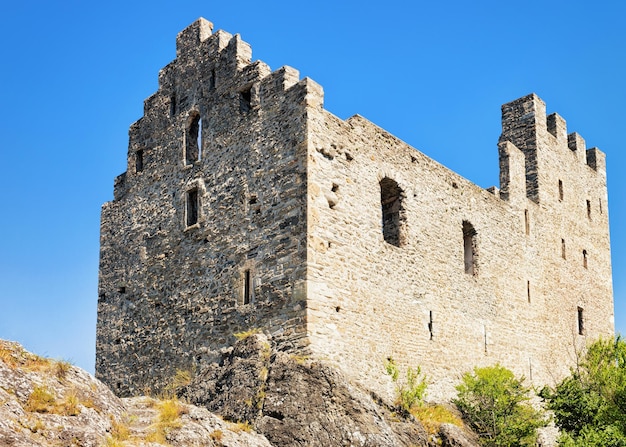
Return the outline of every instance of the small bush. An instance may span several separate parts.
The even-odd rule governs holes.
[[[535,446],[537,437],[537,428],[545,426],[547,422],[542,412],[536,410],[528,404],[530,388],[523,386],[523,378],[517,379],[511,371],[497,364],[495,366],[480,368],[475,368],[473,374],[467,373],[463,375],[461,384],[457,386],[458,397],[454,402],[460,410],[469,424],[480,437],[482,445],[492,447],[506,446],[510,447]]]
[[[615,339],[599,340],[589,346],[578,367],[572,371],[571,375],[563,380],[553,389],[546,387],[541,392],[541,396],[546,400],[548,408],[554,412],[556,425],[563,431],[558,444],[567,447],[590,446],[626,446],[626,342],[619,336]]]
[[[395,383],[397,396],[396,405],[406,412],[409,412],[414,406],[422,404],[426,393],[427,383],[426,377],[422,375],[420,366],[415,369],[409,367],[406,372],[406,379],[402,381],[399,380],[400,372],[393,358],[389,357],[385,365],[386,373],[391,376],[392,381]]]

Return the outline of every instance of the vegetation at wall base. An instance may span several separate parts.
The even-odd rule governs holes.
[[[465,373],[462,378],[462,383],[456,387],[459,396],[454,402],[462,413],[466,421],[475,432],[479,435],[482,445],[489,447],[512,447],[535,446],[537,438],[537,429],[547,425],[547,420],[542,412],[533,408],[528,402],[531,389],[523,385],[524,378],[517,379],[509,369],[497,365],[474,369],[473,373]]]
[[[426,377],[422,375],[420,367],[414,368],[408,367],[406,373],[406,378],[400,381],[400,371],[393,358],[389,357],[385,365],[386,373],[390,376],[396,387],[396,392],[397,396],[396,405],[402,410],[408,414],[413,406],[422,405],[428,383]]]
[[[562,430],[559,445],[565,447],[626,447],[626,342],[619,336],[614,340],[598,340],[590,346],[577,367],[573,369],[571,375],[563,380],[554,389],[544,388],[540,394],[547,401],[547,407],[554,412],[556,425]]]

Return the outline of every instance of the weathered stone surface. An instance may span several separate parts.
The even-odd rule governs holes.
[[[556,114],[547,115],[545,103],[533,93],[502,106],[502,133],[499,140],[500,188],[483,189],[446,168],[359,115],[343,120],[323,109],[323,89],[288,66],[272,72],[266,64],[251,59],[251,49],[239,36],[220,31],[211,34],[213,25],[202,18],[178,34],[176,59],[160,71],[158,91],[145,101],[144,116],[130,127],[127,171],[115,180],[114,199],[102,208],[96,372],[121,397],[164,388],[177,369],[204,371],[234,342],[234,333],[258,327],[273,338],[283,351],[323,360],[383,396],[394,389],[381,367],[391,355],[402,369],[419,364],[431,381],[429,399],[450,399],[460,375],[474,367],[501,363],[534,385],[553,384],[565,375],[588,340],[614,334],[605,159],[599,149],[587,149],[579,134],[567,134],[566,122]]]
[[[348,382],[341,373],[320,363],[270,349],[270,342],[266,337],[257,334],[238,342],[220,366],[214,366],[199,373],[192,384],[180,393],[196,404],[205,406],[228,419],[248,421],[275,446],[334,446],[343,445],[366,446],[395,446],[428,445],[428,436],[418,422],[409,422],[393,415],[388,407],[370,394]]]
[[[480,445],[478,438],[474,433],[452,424],[445,423],[440,426],[439,433],[442,447],[474,447]]]
[[[159,419],[158,400],[148,397],[118,398],[103,384],[81,369],[62,362],[42,358],[27,352],[19,344],[0,341],[0,446],[7,447],[67,447],[71,446],[92,447],[101,447],[105,445],[119,445],[141,447],[158,447],[164,444],[146,441],[154,431]],[[271,447],[270,443],[261,435],[243,430],[236,424],[229,423],[201,408],[179,402],[181,414],[174,427],[167,434],[165,440],[171,447]],[[107,437],[113,439],[113,422],[122,424],[129,429],[127,440],[116,439],[117,444],[107,444]],[[36,389],[45,389],[54,400],[47,400],[47,407],[34,408],[33,395]]]

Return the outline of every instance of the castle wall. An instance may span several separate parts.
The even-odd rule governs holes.
[[[287,66],[273,72],[262,62],[251,62],[251,48],[238,37],[219,31],[212,35],[212,25],[201,18],[177,36],[177,58],[160,72],[158,91],[145,101],[144,116],[130,127],[127,171],[115,180],[114,199],[102,208],[96,374],[120,395],[162,390],[178,369],[199,370],[219,358],[219,353],[233,343],[235,333],[257,328],[272,335],[279,348],[335,364],[361,383],[379,392],[392,392],[383,364],[391,356],[404,368],[420,365],[431,381],[428,393],[432,399],[450,398],[462,374],[476,366],[500,363],[538,385],[553,383],[567,373],[586,341],[614,334],[605,157],[597,148],[587,150],[579,134],[567,134],[566,123],[558,114],[546,115],[545,104],[534,94],[503,105],[503,130],[499,142],[500,188],[485,190],[458,175],[358,115],[344,121],[324,110],[322,88]]]
[[[116,179],[115,200],[104,205],[102,212],[96,374],[122,396],[141,392],[144,387],[161,390],[179,369],[197,370],[216,359],[219,349],[233,344],[235,333],[262,327],[287,348],[296,349],[305,345],[306,174],[306,109],[320,88],[306,80],[300,82],[297,71],[286,67],[272,73],[265,64],[250,62],[250,47],[238,38],[221,31],[211,35],[211,24],[201,19],[180,34],[177,41],[177,58],[160,72],[158,92],[146,100],[144,116],[130,128],[127,172]]]
[[[432,382],[429,391],[431,398],[449,398],[461,375],[476,366],[500,363],[538,384],[552,383],[567,374],[585,340],[614,334],[605,172],[600,151],[590,150],[601,162],[594,168],[588,165],[584,142],[577,134],[567,137],[563,119],[556,136],[549,132],[545,104],[533,94],[503,107],[503,134],[500,145],[504,197],[497,189],[484,190],[432,160],[358,115],[344,122],[326,112],[317,115],[311,127],[313,136],[309,150],[308,327],[313,355],[331,361],[373,389],[390,389],[384,370],[385,359],[392,357],[404,367],[420,365]],[[399,247],[386,241],[382,230],[381,179],[395,180],[402,191]],[[473,227],[474,272],[466,273],[463,224]],[[523,108],[531,107],[535,122],[521,129],[518,120],[527,113]],[[563,199],[559,198],[558,179],[563,183]],[[578,308],[582,309],[583,328],[579,328]],[[563,259],[561,239],[566,240],[566,255]],[[533,137],[535,148],[523,145]],[[587,267],[583,263],[583,250],[587,251]],[[506,106],[521,109],[510,113]]]

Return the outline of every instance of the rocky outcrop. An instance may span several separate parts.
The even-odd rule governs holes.
[[[65,447],[72,446],[95,447],[108,446],[112,447],[131,446],[156,447],[164,445],[186,447],[200,446],[249,447],[272,447],[264,437],[253,432],[246,425],[227,422],[206,410],[174,400],[160,400],[147,397],[119,399],[103,384],[81,369],[66,363],[43,358],[27,352],[19,344],[0,341],[0,446],[21,447]]]
[[[54,446],[113,447],[203,446],[212,447],[353,446],[425,446],[476,447],[474,439],[459,427],[442,425],[439,435],[429,436],[417,420],[397,416],[391,407],[375,396],[349,382],[336,370],[322,364],[273,350],[269,340],[263,335],[253,334],[240,341],[225,354],[222,362],[196,374],[185,382],[174,382],[170,390],[179,394],[162,400],[149,397],[118,398],[103,384],[84,371],[65,362],[43,358],[30,353],[17,344],[0,340],[0,445],[13,447]]]
[[[181,396],[198,405],[206,407],[230,420],[249,422],[276,447],[291,446],[426,446],[433,442],[453,446],[465,446],[476,445],[464,441],[463,430],[444,429],[441,436],[431,439],[419,422],[409,416],[405,418],[396,415],[393,408],[374,395],[352,384],[338,371],[323,364],[273,350],[270,341],[264,335],[252,334],[236,344],[225,356],[221,364],[212,366],[198,373],[190,384],[178,391]]]

